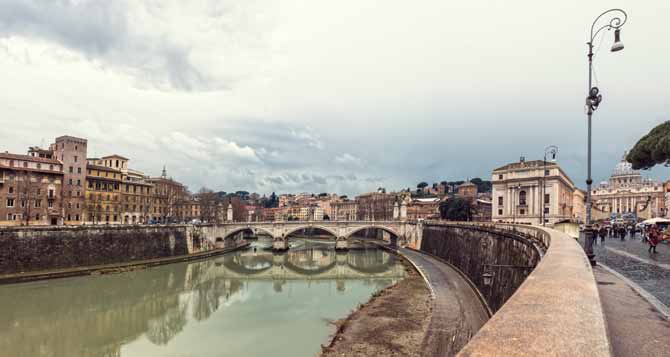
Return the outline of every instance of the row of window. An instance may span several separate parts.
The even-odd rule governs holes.
[[[6,206],[7,208],[11,208],[15,207],[16,200],[13,198],[8,198],[6,201]],[[19,200],[20,208],[24,208],[29,205],[29,200]],[[42,200],[34,200],[33,204],[35,208],[41,208],[42,206]],[[48,208],[53,208],[53,202],[55,202],[51,200],[47,200]]]
[[[527,196],[526,191],[520,191],[519,194],[519,205],[526,205],[527,203]],[[550,194],[545,194],[544,197],[544,203],[549,205],[550,201]],[[502,206],[504,201],[503,196],[499,196],[498,199],[498,206]]]
[[[23,161],[21,166],[24,168],[28,168],[28,163],[27,161]],[[9,161],[9,166],[12,167],[16,166],[15,165],[14,159]],[[42,165],[41,163],[37,163],[36,165],[37,169],[42,169]],[[52,171],[54,171],[54,165],[52,164],[49,165],[49,170]]]
[[[544,214],[548,215],[550,212],[549,207],[545,207],[544,210]],[[519,212],[520,215],[525,215],[526,213],[525,209],[520,209]],[[498,215],[503,215],[503,209],[498,209]]]

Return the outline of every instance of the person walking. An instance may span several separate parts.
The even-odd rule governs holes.
[[[660,240],[661,233],[656,225],[653,225],[650,230],[648,234],[649,238],[648,239],[649,247],[648,252],[651,254],[656,254],[656,247]]]
[[[607,236],[607,229],[604,225],[600,228],[599,233],[601,240],[601,245],[604,244],[606,236]]]

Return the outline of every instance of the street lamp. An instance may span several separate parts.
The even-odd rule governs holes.
[[[620,29],[625,23],[627,19],[627,13],[620,9],[610,9],[599,15],[594,21],[591,27],[590,39],[587,43],[589,51],[588,56],[589,72],[588,79],[588,95],[586,99],[586,103],[588,120],[588,148],[587,163],[587,197],[586,208],[587,214],[584,232],[585,241],[583,246],[591,265],[596,266],[595,255],[593,252],[593,245],[594,241],[591,218],[592,205],[591,196],[591,187],[592,183],[591,170],[591,161],[592,116],[593,112],[597,109],[602,100],[602,96],[599,92],[598,88],[592,86],[592,80],[593,72],[592,68],[593,48],[593,42],[596,35],[603,29],[611,30],[615,29],[615,41],[611,49],[612,53],[622,50],[624,47],[620,39]],[[609,22],[596,29],[596,25],[601,18],[606,15],[609,17]]]
[[[551,162],[555,162],[558,151],[558,147],[554,145],[551,145],[545,148],[544,157],[543,176],[542,185],[541,210],[542,225],[545,226],[546,221],[545,216],[545,203],[546,205],[545,199],[546,191],[545,193],[546,187],[546,174],[547,154],[551,154]]]

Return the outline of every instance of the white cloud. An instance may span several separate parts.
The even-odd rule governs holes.
[[[306,145],[313,148],[320,150],[324,150],[324,145],[318,133],[316,133],[314,129],[308,126],[303,129],[291,129],[290,134],[296,139],[302,142]]]
[[[336,162],[343,165],[353,165],[358,167],[362,167],[364,163],[363,160],[348,153],[344,153],[344,154],[335,157],[335,162]]]
[[[211,158],[210,154],[207,150],[207,144],[200,140],[189,136],[180,132],[174,131],[160,140],[165,145],[168,152],[183,154],[195,159],[204,160],[210,160]]]
[[[254,162],[261,162],[255,150],[249,146],[240,146],[233,141],[229,141],[224,139],[219,138],[215,138],[213,142],[215,152],[225,158],[232,158],[244,160]]]

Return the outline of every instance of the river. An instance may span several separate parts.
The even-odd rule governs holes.
[[[404,277],[404,269],[394,256],[372,246],[362,246],[344,253],[335,253],[334,242],[304,239],[291,240],[291,248],[287,253],[275,254],[267,250],[272,242],[265,240],[254,241],[249,249],[195,262],[179,263],[117,274],[82,277],[0,286],[0,355],[17,356],[261,356],[315,356],[334,331],[331,321],[345,317],[359,304],[368,300],[372,294]]]

